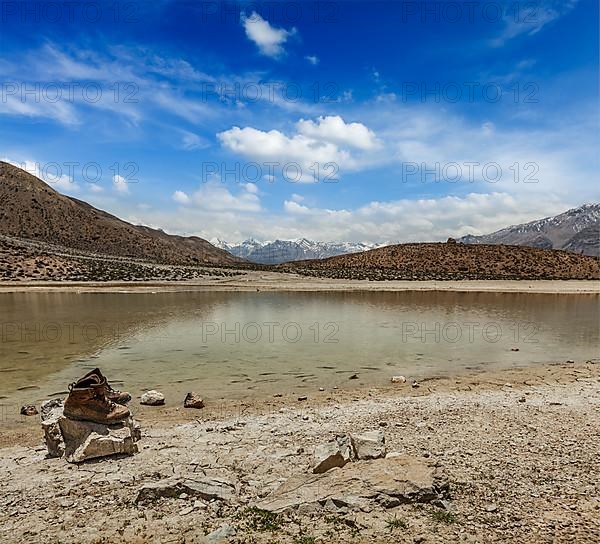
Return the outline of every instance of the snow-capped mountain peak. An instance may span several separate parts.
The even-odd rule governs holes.
[[[524,245],[543,248],[563,249],[597,256],[600,252],[600,204],[585,204],[557,215],[517,225],[513,225],[490,234],[480,236],[468,235],[459,239],[460,242],[470,244],[476,243],[491,244]]]
[[[214,245],[231,253],[236,256],[261,264],[277,264],[290,261],[325,258],[344,254],[365,251],[379,246],[374,244],[349,242],[326,242],[312,241],[305,238],[290,240],[280,240],[260,242],[254,239],[249,239],[237,244],[230,244],[219,239],[215,240]]]

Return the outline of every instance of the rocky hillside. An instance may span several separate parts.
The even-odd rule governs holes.
[[[324,242],[314,241],[303,238],[295,240],[278,240],[266,242],[262,242],[252,239],[246,240],[236,246],[220,240],[215,241],[216,246],[226,250],[236,256],[254,263],[265,264],[280,264],[285,262],[312,259],[320,259],[345,254],[365,251],[377,247],[373,244],[369,244],[350,242]]]
[[[582,230],[573,236],[563,247],[564,250],[570,251],[582,254],[600,256],[600,221],[598,223]]]
[[[460,238],[459,242],[469,244],[496,244],[519,245],[550,249],[562,249],[588,255],[600,256],[600,204],[586,204],[580,207],[572,209],[553,217],[549,217],[524,224],[510,226],[490,234],[480,236],[468,235]]]
[[[393,279],[416,280],[504,279],[600,279],[600,264],[597,258],[561,251],[546,250],[519,246],[491,245],[467,245],[449,241],[449,243],[417,243],[394,245],[354,254],[340,256],[322,260],[303,261],[280,265],[279,269],[291,271],[306,275],[333,278],[383,280]]]
[[[60,194],[38,178],[11,164],[0,161],[0,234],[21,239],[50,243],[85,252],[144,260],[156,263],[179,265],[213,264],[224,265],[237,263],[239,259],[198,237],[185,237],[169,235],[161,231],[142,226],[135,226],[77,199]]]

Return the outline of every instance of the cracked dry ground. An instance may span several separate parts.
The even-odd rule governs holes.
[[[13,443],[31,433],[30,445],[0,448],[0,474],[3,490],[0,500],[0,541],[15,543],[207,542],[204,535],[228,523],[237,533],[224,541],[235,543],[339,543],[462,542],[569,543],[600,542],[600,413],[600,363],[553,365],[424,382],[416,391],[405,385],[394,389],[324,393],[301,404],[291,397],[246,405],[241,416],[211,415],[210,410],[194,412],[133,407],[143,426],[142,452],[133,457],[92,462],[77,466],[44,457],[39,428],[33,418],[12,429]],[[304,511],[272,516],[248,508],[277,488],[289,476],[310,472],[312,448],[338,433],[381,429],[385,430],[388,450],[431,459],[449,479],[452,499],[448,510],[428,504],[404,504],[387,510],[375,503],[370,511]],[[207,502],[191,497],[165,498],[143,505],[134,502],[141,485],[177,474],[192,478],[200,473],[239,481],[239,498],[235,503]]]

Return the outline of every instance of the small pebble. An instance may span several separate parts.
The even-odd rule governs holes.
[[[29,416],[33,416],[38,414],[38,411],[34,405],[26,405],[21,407],[20,412],[21,415]]]

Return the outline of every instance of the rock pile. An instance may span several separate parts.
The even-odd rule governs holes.
[[[118,391],[112,388],[97,367],[82,378],[68,387],[70,391],[66,401],[55,399],[44,402],[41,407],[41,420],[49,457],[64,457],[69,463],[79,463],[87,460],[116,455],[132,455],[138,452],[137,442],[142,438],[139,424],[134,420],[125,404],[132,398],[128,393]]]
[[[139,451],[137,443],[141,437],[140,426],[131,416],[124,421],[109,425],[70,419],[63,414],[64,405],[62,400],[55,399],[44,402],[41,407],[42,426],[49,457],[64,457],[69,463],[79,463],[87,460],[115,455],[133,455]]]

